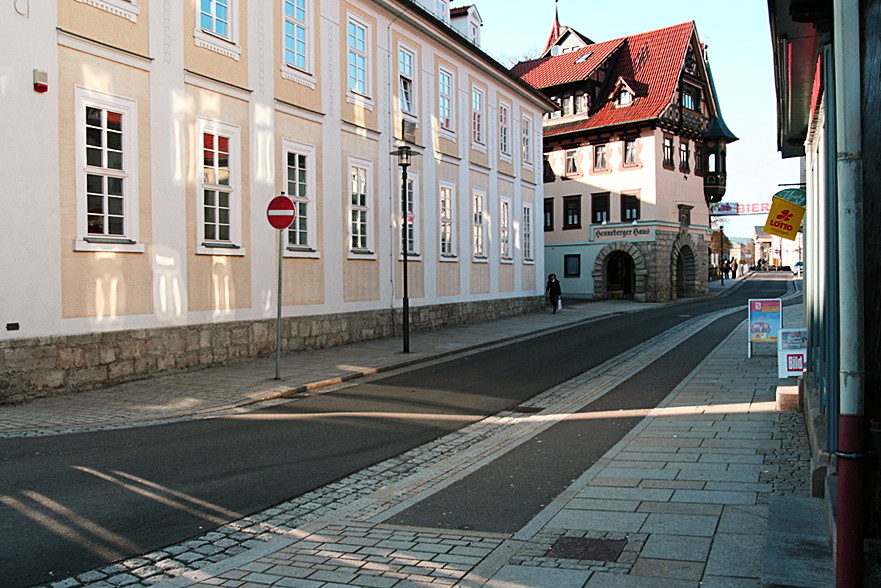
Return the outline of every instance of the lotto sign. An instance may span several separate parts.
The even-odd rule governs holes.
[[[787,189],[779,192],[773,196],[771,207],[764,228],[764,232],[790,240],[795,240],[803,219],[805,212],[806,195],[804,190],[798,189]]]
[[[807,330],[803,328],[798,329],[781,329],[779,334],[778,345],[778,377],[783,378],[802,375],[806,368],[807,360]]]
[[[776,342],[781,325],[782,317],[782,301],[779,299],[761,300],[751,299],[749,302],[749,342]]]

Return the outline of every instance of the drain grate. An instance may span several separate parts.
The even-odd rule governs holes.
[[[626,545],[626,540],[599,539],[589,538],[563,537],[557,540],[547,553],[545,557],[612,562],[616,561]]]
[[[527,406],[517,406],[512,409],[512,412],[526,414],[535,414],[540,412],[545,409],[543,407]]]

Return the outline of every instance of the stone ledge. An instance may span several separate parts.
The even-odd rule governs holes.
[[[770,496],[768,523],[761,578],[763,586],[810,588],[834,585],[834,568],[832,547],[827,529],[824,505],[821,499],[792,496]]]
[[[776,386],[776,411],[797,411],[802,409],[801,395],[799,390],[799,386],[793,385],[786,386]]]
[[[174,372],[219,366],[272,354],[275,349],[275,319],[238,321],[60,336],[5,340],[0,342],[0,405],[97,388]],[[402,308],[307,316],[286,317],[282,319],[282,351],[286,353],[332,347],[359,341],[394,336],[402,326]],[[411,307],[410,324],[413,332],[474,323],[543,310],[543,297],[529,296]]]

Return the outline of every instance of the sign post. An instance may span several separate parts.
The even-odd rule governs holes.
[[[280,380],[281,330],[282,298],[282,276],[283,268],[284,232],[294,221],[296,217],[296,210],[294,202],[282,192],[282,195],[276,196],[269,204],[267,211],[267,217],[271,226],[278,230],[278,253],[277,298],[276,333],[275,380]]]
[[[749,299],[748,304],[748,322],[749,330],[748,357],[751,357],[752,347],[752,342],[777,342],[782,322],[782,299]]]

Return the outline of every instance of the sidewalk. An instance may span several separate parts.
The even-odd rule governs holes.
[[[523,528],[514,535],[473,531],[392,526],[383,522],[566,418],[675,345],[700,324],[691,321],[538,396],[533,401],[541,412],[502,413],[268,510],[231,523],[192,540],[55,583],[58,588],[130,586],[326,587],[487,586],[498,588],[564,586],[639,588],[755,587],[759,586],[771,495],[808,495],[806,467],[809,454],[802,414],[775,412],[776,358],[769,349],[758,349],[752,359],[745,358],[746,327],[742,324],[655,409],[634,412],[645,419]],[[318,380],[334,380],[556,328],[618,312],[632,312],[652,306],[618,301],[583,304],[554,314],[541,313],[431,333],[413,334],[410,355],[401,354],[398,340],[374,341],[285,358],[282,385],[272,380],[272,360],[175,376],[82,395],[78,413],[59,421],[54,398],[17,407],[18,429],[13,432],[4,406],[1,425],[11,434],[35,434],[46,425],[68,428],[122,425],[125,418],[139,422],[231,410],[284,391],[301,389]],[[129,386],[148,385],[150,398],[133,410],[120,400],[99,419],[89,420],[87,412],[117,397]],[[198,394],[181,395],[189,380],[208,390],[230,374],[240,377],[221,394],[206,400]],[[800,323],[800,306],[784,313],[785,325]],[[191,507],[210,512],[213,506],[176,494]],[[179,406],[170,411],[158,405],[176,394]],[[309,376],[293,375],[309,364]],[[712,322],[712,316],[691,320]]]
[[[43,435],[152,424],[177,420],[212,417],[231,412],[246,410],[251,405],[265,401],[307,393],[315,393],[322,388],[360,377],[437,359],[449,355],[547,332],[574,324],[616,314],[646,310],[660,305],[620,300],[574,304],[557,313],[537,313],[433,331],[411,333],[410,353],[404,355],[400,338],[379,339],[314,351],[294,353],[281,358],[280,380],[274,380],[275,367],[274,358],[262,358],[220,367],[155,377],[96,390],[34,400],[21,404],[0,406],[0,436]],[[717,295],[740,282],[728,280],[724,286],[716,282],[710,283],[710,295]]]

